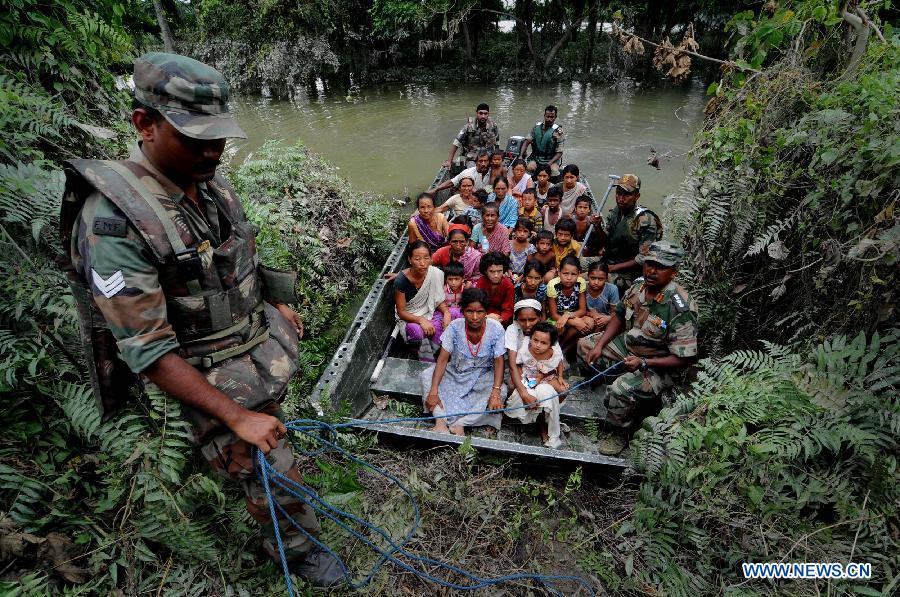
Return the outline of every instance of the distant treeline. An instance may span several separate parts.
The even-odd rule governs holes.
[[[609,80],[623,75],[660,81],[659,73],[652,69],[650,52],[640,57],[627,54],[608,35],[613,20],[642,37],[656,41],[671,37],[675,45],[690,23],[704,52],[717,57],[726,45],[725,26],[731,16],[750,3],[730,1],[650,2],[628,1],[602,3],[597,0],[265,0],[194,0],[190,2],[156,0],[142,4],[150,18],[160,21],[157,31],[171,30],[171,46],[216,65],[237,88],[284,95],[321,77],[325,82],[347,85],[397,80],[460,80],[469,81],[577,79]]]

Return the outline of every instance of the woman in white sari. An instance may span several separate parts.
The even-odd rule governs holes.
[[[418,346],[420,360],[434,363],[434,352],[441,342],[441,334],[451,320],[451,314],[445,302],[443,271],[431,265],[431,249],[425,241],[415,241],[409,245],[407,252],[409,267],[400,272],[394,279],[394,288],[396,312],[401,335],[409,343]]]

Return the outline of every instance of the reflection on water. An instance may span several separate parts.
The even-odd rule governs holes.
[[[357,188],[389,194],[414,194],[428,185],[441,162],[446,159],[452,139],[479,102],[488,102],[504,143],[509,135],[525,135],[542,116],[545,105],[553,103],[559,107],[559,122],[565,129],[564,163],[577,163],[600,195],[606,188],[607,174],[634,172],[642,178],[642,204],[661,211],[662,198],[676,189],[684,175],[685,155],[700,121],[706,97],[700,84],[678,89],[643,89],[627,86],[613,88],[574,82],[555,85],[466,85],[454,88],[415,84],[353,89],[350,95],[319,93],[311,97],[301,95],[290,101],[258,97],[237,98],[233,103],[237,118],[249,137],[234,144],[235,159],[240,162],[269,139],[281,139],[290,143],[299,140],[340,168],[342,174]],[[659,153],[682,157],[660,161],[661,171],[645,165],[651,146]]]

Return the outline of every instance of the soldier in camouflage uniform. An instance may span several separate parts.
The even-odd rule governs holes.
[[[458,158],[467,169],[475,166],[475,158],[480,151],[490,152],[499,148],[500,137],[498,127],[489,117],[489,106],[483,102],[476,107],[476,119],[469,118],[452,143],[448,159],[443,163],[443,167],[449,167],[453,162],[457,151],[461,149],[461,154]]]
[[[635,415],[640,404],[658,409],[660,393],[674,384],[673,375],[693,363],[697,356],[698,313],[696,304],[684,288],[674,281],[683,254],[683,250],[666,241],[652,242],[647,252],[638,256],[644,275],[625,293],[605,331],[582,338],[578,343],[577,352],[582,368],[600,360],[598,367],[602,370],[619,361],[623,361],[622,369],[626,372],[615,379],[608,389],[606,397],[608,422],[621,430],[599,444],[600,453],[611,455],[620,453],[626,445],[629,432],[641,423]]]
[[[609,265],[610,281],[618,286],[621,295],[625,292],[641,274],[641,266],[637,259],[638,255],[647,253],[651,243],[661,239],[663,235],[662,225],[657,215],[650,210],[637,204],[640,197],[640,180],[635,174],[625,174],[617,180],[616,195],[616,207],[611,210],[607,222],[607,242],[605,252],[605,257]]]
[[[182,403],[202,453],[214,470],[242,483],[250,515],[263,526],[264,548],[277,559],[268,501],[254,471],[254,447],[266,454],[274,469],[297,482],[301,481],[279,406],[297,369],[297,342],[302,333],[302,320],[286,303],[295,302],[296,274],[262,267],[255,248],[255,227],[249,222],[233,189],[216,171],[227,137],[245,137],[227,108],[229,87],[218,71],[193,59],[172,54],[148,53],[135,61],[135,107],[131,119],[141,138],[127,161],[73,160],[66,164],[67,183],[61,218],[61,238],[69,260],[63,264],[74,292],[96,394],[106,410],[152,383]],[[343,578],[336,561],[316,546],[279,511],[278,520],[288,557],[298,564],[294,570],[318,586],[331,586]],[[275,502],[313,536],[320,528],[312,509],[273,487]]]

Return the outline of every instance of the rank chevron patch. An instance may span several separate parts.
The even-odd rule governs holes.
[[[109,278],[105,279],[101,276],[92,268],[91,270],[93,282],[96,287],[106,298],[110,298],[125,288],[125,284],[124,277],[121,270],[114,272]]]

